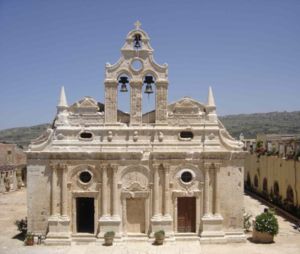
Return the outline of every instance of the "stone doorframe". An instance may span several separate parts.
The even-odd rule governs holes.
[[[90,198],[94,198],[94,235],[96,236],[98,230],[98,226],[99,208],[99,192],[95,191],[88,191],[84,192],[80,191],[73,191],[72,194],[72,210],[71,208],[72,214],[72,224],[71,222],[72,230],[72,235],[81,234],[77,232],[77,215],[76,202],[76,198],[83,197]]]
[[[148,190],[142,191],[131,191],[123,190],[121,193],[122,213],[122,226],[123,236],[127,236],[127,224],[126,226],[127,218],[127,199],[141,198],[145,199],[145,229],[146,235],[148,231],[149,233],[149,229],[150,223],[149,225],[150,217],[150,212],[149,214],[150,208],[150,204],[149,199],[150,193]]]
[[[178,197],[195,197],[196,199],[196,221],[195,219],[196,227],[196,232],[198,235],[201,231],[201,220],[203,212],[203,191],[201,190],[193,190],[187,191],[179,190],[175,190],[172,192],[173,212],[173,219],[174,217],[173,224],[175,234],[178,233],[177,227],[178,219],[178,209],[177,205]]]

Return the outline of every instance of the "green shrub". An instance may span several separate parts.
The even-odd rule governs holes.
[[[256,217],[255,222],[255,229],[260,232],[266,232],[272,234],[270,235],[275,235],[277,234],[279,229],[278,222],[273,212],[269,211],[265,212],[264,212]]]
[[[165,236],[165,234],[164,230],[158,230],[160,231],[156,231],[154,234],[155,238],[161,238]]]
[[[114,237],[115,236],[115,232],[113,231],[109,231],[105,233],[104,236],[105,237]]]

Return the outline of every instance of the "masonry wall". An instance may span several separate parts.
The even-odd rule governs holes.
[[[252,186],[255,188],[254,183],[254,179],[256,175],[258,179],[258,184],[257,191],[263,193],[263,179],[266,178],[267,180],[267,189],[269,194],[271,192],[271,188],[274,189],[274,184],[277,180],[279,187],[279,194],[283,200],[287,198],[287,189],[289,185],[293,189],[294,199],[294,205],[300,205],[300,162],[293,160],[287,160],[280,158],[276,156],[261,156],[259,157],[255,154],[250,154],[246,156],[245,163],[245,168],[244,181],[247,182],[247,175],[249,174],[251,181]]]
[[[28,218],[28,230],[29,232],[45,234],[47,229],[48,222],[48,218],[50,214],[50,186],[51,180],[50,176],[49,169],[44,161],[37,160],[33,161],[30,161],[27,170],[28,187],[27,188]]]
[[[233,165],[229,165],[220,168],[220,176],[219,180],[220,190],[219,189],[220,195],[220,203],[221,213],[224,219],[223,224],[225,232],[231,232],[240,231],[243,227],[243,190],[244,186],[243,181],[243,172],[244,168],[241,166]]]

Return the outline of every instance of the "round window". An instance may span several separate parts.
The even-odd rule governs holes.
[[[143,64],[140,60],[136,59],[137,60],[132,61],[131,66],[134,71],[139,71],[143,68]]]
[[[192,181],[193,177],[191,173],[192,172],[186,171],[181,174],[181,179],[184,183],[188,183]]]
[[[87,171],[84,171],[80,173],[79,177],[81,182],[86,183],[90,182],[90,181],[92,177],[91,173]]]

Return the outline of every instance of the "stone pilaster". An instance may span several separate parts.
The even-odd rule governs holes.
[[[142,122],[142,85],[143,85],[142,81],[136,80],[131,80],[130,83],[130,88],[131,86],[130,93],[130,125],[140,125]]]
[[[210,179],[209,174],[209,169],[211,164],[209,163],[205,163],[204,166],[204,216],[208,216],[210,213],[210,205],[209,196],[210,198],[209,191],[209,183]]]
[[[215,210],[218,205],[218,199],[216,200],[218,193],[216,189],[218,185],[216,181],[216,165],[219,167],[219,164],[216,164],[213,162],[205,162],[204,165],[204,170],[205,174],[204,178],[204,189],[205,187],[204,198],[205,205],[204,210],[204,215],[201,220],[202,220],[202,229],[200,241],[203,242],[216,242],[220,243],[222,242],[226,242],[225,235],[223,231],[223,220],[222,216],[215,214]],[[212,199],[214,210],[214,214],[210,211],[209,188],[209,170],[213,171],[213,201]]]
[[[57,217],[61,214],[59,214],[58,203],[58,186],[57,182],[58,180],[57,169],[56,165],[51,165],[50,167],[52,171],[51,178],[51,216],[53,217]]]
[[[118,96],[118,90],[117,92],[118,87],[118,83],[117,80],[112,80],[106,79],[105,82],[105,123],[108,124],[116,124],[117,122],[117,110],[118,104],[117,100]]]
[[[153,167],[153,201],[153,218],[159,218],[161,214],[159,212],[159,178],[159,174],[158,169],[159,171],[159,167],[160,166],[156,165],[154,166]]]
[[[108,197],[107,193],[108,189],[107,172],[107,166],[103,166],[102,169],[102,202],[102,216],[100,217],[104,218],[109,216],[108,211],[108,202],[107,197]]]
[[[51,165],[52,173],[51,191],[52,195],[52,201],[51,214],[52,214],[48,220],[49,231],[45,240],[45,244],[52,245],[52,244],[57,245],[57,244],[62,245],[70,245],[71,242],[70,237],[70,220],[67,214],[67,165],[63,164],[64,165],[59,164],[55,165]],[[58,183],[59,174],[61,177],[60,185],[56,184]],[[58,195],[60,190],[60,196]],[[60,174],[57,173],[60,172]],[[60,206],[57,205],[60,204]]]
[[[118,210],[119,207],[118,206],[120,198],[119,199],[118,190],[117,175],[118,167],[117,165],[113,165],[111,166],[112,170],[112,205],[112,217],[115,219],[120,219],[120,218]]]
[[[166,124],[167,122],[167,107],[168,87],[168,81],[166,80],[157,80],[156,83],[156,113],[155,111],[156,124]]]
[[[214,169],[214,215],[217,216],[221,216],[220,213],[220,206],[219,189],[219,177],[220,165],[219,163],[215,163],[214,166],[215,166]]]
[[[166,217],[170,218],[170,201],[169,184],[169,180],[170,182],[169,175],[169,167],[168,165],[164,165],[164,217]]]
[[[61,203],[62,207],[62,216],[64,217],[68,217],[67,212],[67,197],[68,193],[67,186],[67,165],[63,165],[62,170],[62,176],[61,187],[62,193],[61,197],[62,197]]]

